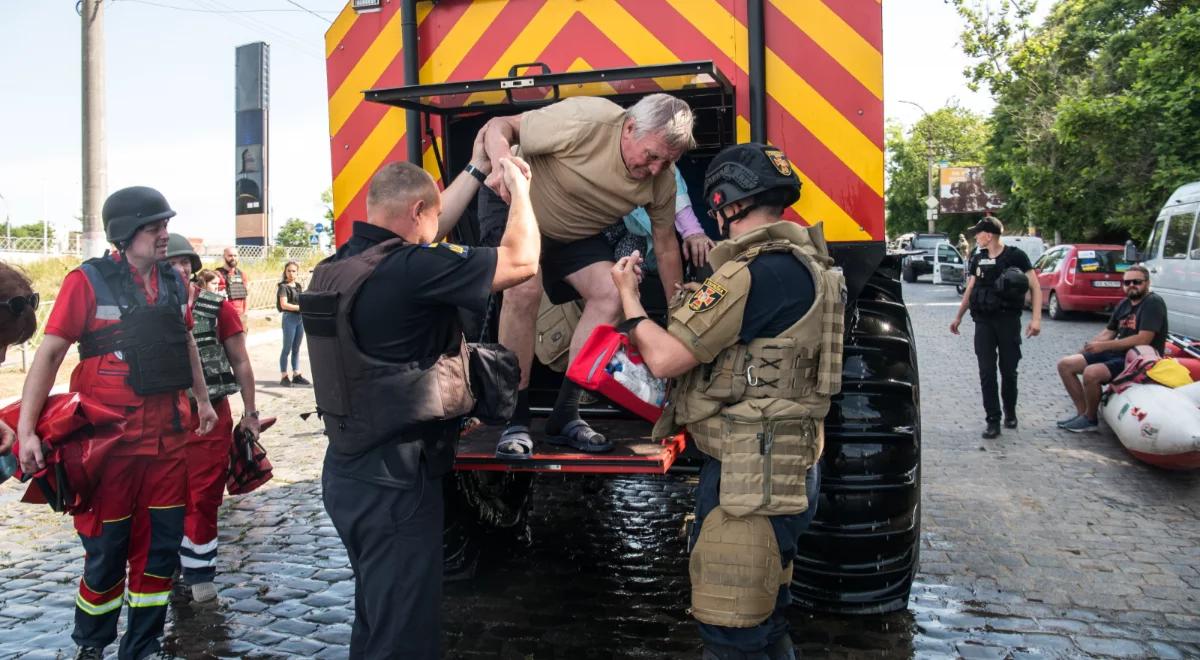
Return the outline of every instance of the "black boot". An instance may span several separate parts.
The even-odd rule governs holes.
[[[1018,420],[1015,414],[1010,415],[1006,415],[1003,424],[1004,428],[1011,429],[1016,429],[1018,426]]]
[[[766,653],[769,660],[799,660],[800,654],[795,648],[789,633],[785,635],[768,646]]]
[[[985,439],[996,439],[1001,433],[1000,424],[1000,420],[991,420],[986,422],[986,428],[980,436]]]

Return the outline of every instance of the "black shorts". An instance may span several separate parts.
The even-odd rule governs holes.
[[[542,236],[541,255],[541,271],[543,287],[550,301],[556,305],[579,299],[581,295],[564,279],[569,275],[595,263],[615,261],[613,245],[600,233],[594,236],[571,242],[561,242]],[[483,246],[498,247],[507,222],[508,207],[490,188],[482,187],[479,196],[479,219]]]
[[[1114,351],[1106,351],[1098,353],[1083,353],[1083,357],[1088,365],[1099,364],[1104,364],[1108,369],[1110,373],[1110,379],[1114,378],[1122,372],[1125,368],[1126,361],[1122,353]]]

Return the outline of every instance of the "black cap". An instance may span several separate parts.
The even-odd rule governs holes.
[[[986,232],[997,235],[1002,234],[1002,229],[995,219],[988,217],[984,217],[971,228],[968,231],[972,234],[980,232]]]

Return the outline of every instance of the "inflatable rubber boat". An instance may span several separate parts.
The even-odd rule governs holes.
[[[1160,468],[1172,470],[1188,470],[1200,468],[1200,382],[1174,389],[1157,384],[1144,383],[1130,385],[1121,392],[1110,392],[1101,412],[1105,420],[1128,451],[1137,459]]]

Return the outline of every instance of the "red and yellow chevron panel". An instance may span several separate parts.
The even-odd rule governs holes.
[[[883,240],[883,110],[882,9],[880,0],[766,0],[767,140],[785,150],[804,182],[803,195],[792,211],[805,223],[824,222],[830,241]],[[538,61],[558,71],[712,60],[736,87],[738,141],[750,139],[746,0],[442,0],[418,3],[420,83],[436,83],[506,76],[512,64]],[[363,100],[364,89],[402,86],[404,81],[399,2],[391,0],[377,13],[356,14],[347,4],[326,35],[330,133],[334,201],[339,243],[348,236],[351,220],[365,218],[366,183],[383,163],[406,158],[405,111]],[[437,173],[428,136],[411,136],[422,141],[427,171]]]

